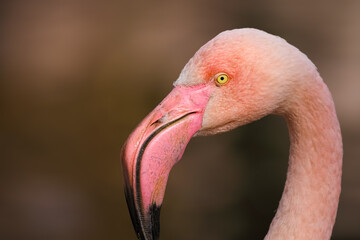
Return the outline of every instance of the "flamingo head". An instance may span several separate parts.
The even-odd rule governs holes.
[[[230,130],[237,127],[258,119],[270,113],[281,113],[286,106],[285,102],[289,94],[291,95],[290,86],[297,83],[291,79],[296,79],[301,72],[296,71],[298,64],[302,62],[310,62],[303,54],[280,38],[255,29],[240,29],[223,32],[203,46],[186,65],[174,84],[174,88],[171,92],[138,126],[129,137],[123,147],[121,155],[124,174],[125,191],[127,202],[134,227],[139,239],[153,240],[159,237],[159,216],[169,172],[173,166],[181,157],[189,140],[194,134],[201,135],[207,135]]]

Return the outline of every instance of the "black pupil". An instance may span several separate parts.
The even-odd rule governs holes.
[[[219,79],[224,80],[224,77],[223,76]]]

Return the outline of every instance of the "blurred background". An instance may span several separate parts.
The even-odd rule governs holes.
[[[0,16],[0,240],[40,239],[55,240],[136,239],[128,212],[123,192],[123,183],[119,155],[121,147],[128,135],[146,114],[150,112],[172,88],[172,82],[176,80],[182,68],[196,50],[220,32],[229,29],[248,27],[258,28],[280,36],[303,51],[315,64],[333,94],[343,133],[344,152],[343,188],[333,240],[360,240],[360,78],[360,1],[353,0],[335,1],[238,0],[224,1],[44,1],[1,1]],[[270,116],[251,124],[222,135],[194,138],[189,144],[181,162],[174,168],[170,177],[161,216],[161,239],[185,240],[196,239],[218,240],[261,239],[265,236],[281,195],[285,180],[289,142],[285,121],[279,117]]]

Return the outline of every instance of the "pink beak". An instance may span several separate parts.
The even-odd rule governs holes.
[[[129,210],[135,230],[139,239],[144,240],[153,240],[158,239],[160,226],[159,224],[160,212],[169,173],[171,169],[180,159],[190,138],[201,128],[204,110],[209,99],[211,89],[206,85],[200,85],[191,87],[181,86],[176,86],[171,92],[140,124],[129,137],[123,147],[121,155],[125,184],[125,193]]]

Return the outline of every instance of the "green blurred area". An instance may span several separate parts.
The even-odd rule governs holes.
[[[128,135],[144,116],[153,109],[170,90],[182,68],[195,51],[221,31],[234,28],[255,27],[282,37],[305,53],[315,64],[333,94],[342,129],[344,142],[344,167],[343,188],[333,240],[360,239],[360,178],[358,174],[360,167],[360,109],[359,81],[360,69],[360,1],[337,1],[210,1],[83,1],[70,1],[2,1],[0,8],[0,185],[0,239],[55,239],[135,239],[123,192],[123,180],[119,157],[121,147]],[[215,239],[263,239],[277,207],[285,180],[289,145],[286,125],[283,119],[272,115],[252,124],[218,136],[193,138],[182,159],[170,176],[161,217],[161,239]]]

